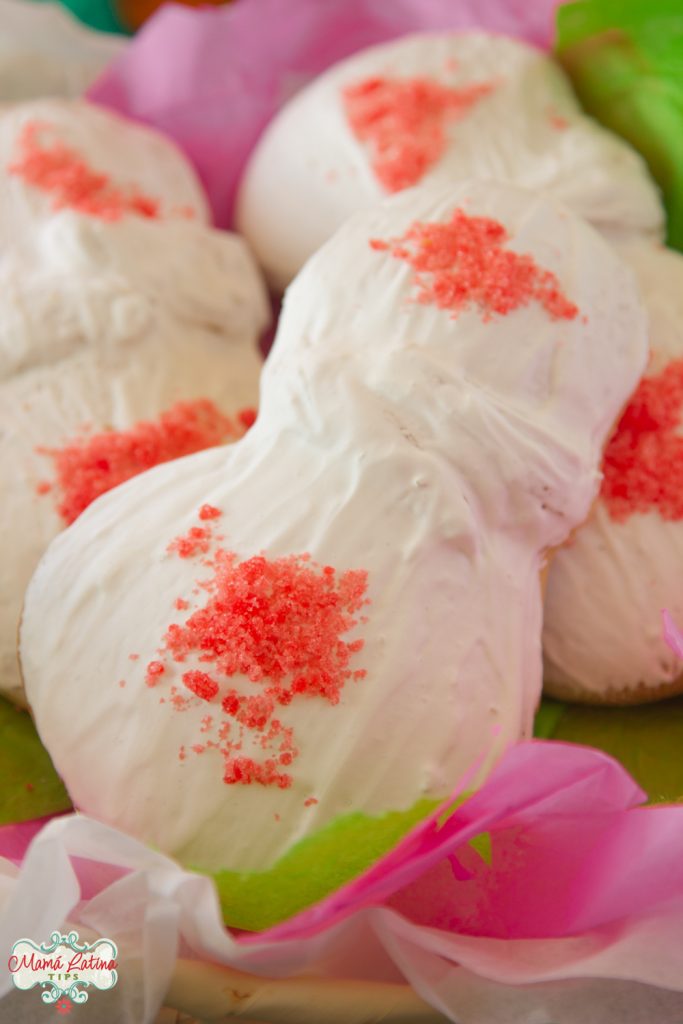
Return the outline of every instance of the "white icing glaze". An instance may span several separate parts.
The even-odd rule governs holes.
[[[358,141],[346,121],[341,90],[369,76],[425,77],[456,88],[494,80],[498,86],[465,115],[447,126],[448,147],[439,161],[426,172],[420,183],[449,182],[472,178],[508,181],[534,190],[545,189],[599,227],[662,233],[663,215],[658,192],[648,175],[644,162],[630,147],[583,114],[561,69],[548,56],[517,40],[479,33],[447,34],[411,36],[361,52],[333,67],[294,97],[273,120],[254,151],[243,180],[238,203],[237,226],[248,239],[273,286],[283,289],[305,261],[351,213],[371,205],[385,194],[372,169],[367,147]],[[566,128],[556,128],[557,118],[566,120]]]
[[[25,126],[33,122],[45,123],[49,128],[42,137],[46,146],[57,140],[76,152],[92,170],[108,175],[114,185],[125,189],[132,186],[151,198],[159,201],[163,218],[182,217],[182,210],[190,209],[198,221],[208,222],[208,208],[202,188],[191,166],[174,144],[159,133],[82,100],[43,99],[0,108],[0,249],[16,245],[54,213],[54,196],[26,183],[20,175],[6,173],[21,155],[20,137]]]
[[[287,294],[274,350],[263,374],[260,418],[243,441],[159,467],[103,496],[51,545],[27,591],[22,628],[22,662],[29,698],[40,733],[77,806],[203,869],[263,870],[304,836],[351,810],[373,814],[412,806],[421,797],[443,798],[470,767],[481,780],[507,743],[529,733],[541,683],[539,572],[547,549],[561,542],[586,515],[596,492],[601,446],[618,410],[643,369],[646,354],[645,323],[629,274],[594,232],[553,203],[509,188],[469,183],[456,187],[411,190],[353,218],[307,265]],[[192,526],[203,503],[218,506],[224,545],[243,558],[262,552],[271,558],[308,551],[319,564],[368,571],[368,620],[348,635],[366,642],[349,667],[367,670],[367,679],[346,684],[337,707],[320,698],[301,698],[277,711],[284,725],[294,727],[299,756],[292,766],[292,788],[225,785],[221,755],[211,750],[179,761],[179,748],[201,740],[200,722],[215,706],[196,698],[182,714],[168,704],[171,683],[180,686],[183,671],[206,667],[191,654],[181,666],[171,662],[161,683],[151,690],[143,679],[170,622],[183,622],[190,613],[174,610],[178,596],[202,606],[206,597],[193,589],[211,570],[167,551],[168,543]],[[509,245],[553,272],[582,315],[572,320],[552,320],[537,303],[486,323],[475,310],[458,315],[412,302],[412,274],[404,262],[369,247],[368,239],[395,237],[414,220],[445,220],[457,206],[502,220],[513,238]],[[251,694],[254,684],[237,675],[224,683]]]
[[[36,448],[59,447],[82,435],[84,430],[127,429],[141,420],[153,418],[180,400],[209,398],[227,415],[257,404],[261,361],[256,343],[269,318],[267,297],[253,259],[239,237],[210,229],[197,219],[151,220],[130,215],[112,224],[71,211],[51,212],[38,191],[5,175],[1,180],[0,211],[6,213],[13,195],[19,201],[17,238],[0,253],[0,480],[3,484],[0,524],[6,542],[0,566],[0,690],[19,702],[23,698],[16,654],[16,639],[23,592],[42,552],[61,527],[53,496],[38,496],[37,484],[52,477],[53,462]],[[126,170],[126,182],[141,168],[146,186],[175,203],[192,201],[200,213],[205,207],[201,192],[183,158],[161,138],[81,104],[31,104],[0,118],[0,150],[11,150],[9,124],[16,130],[36,110],[38,115],[67,128],[68,141],[90,154],[100,170]]]
[[[84,92],[109,63],[123,51],[125,38],[87,28],[57,3],[36,3],[23,0],[0,0],[0,101],[14,102],[45,96],[77,96]]]
[[[591,517],[567,547],[558,552],[551,567],[546,595],[544,633],[545,674],[551,689],[553,682],[597,701],[620,692],[625,699],[643,684],[642,699],[651,691],[681,675],[680,662],[662,638],[661,609],[668,608],[677,621],[683,620],[683,587],[680,580],[683,561],[683,521],[665,521],[656,510],[635,514],[622,522],[612,519],[603,500],[599,500]],[[651,244],[634,242],[619,247],[619,254],[634,268],[649,317],[652,354],[647,376],[659,373],[671,360],[683,358],[683,256]]]

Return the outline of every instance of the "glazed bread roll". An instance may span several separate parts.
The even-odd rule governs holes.
[[[602,704],[638,703],[682,692],[680,662],[662,636],[661,610],[669,609],[676,620],[683,620],[683,593],[679,571],[683,556],[683,441],[680,428],[683,399],[683,256],[643,241],[619,246],[619,255],[634,269],[649,317],[652,355],[644,378],[631,399],[606,450],[600,498],[589,520],[557,555],[550,570],[544,621],[545,682],[548,692],[562,698]]]
[[[0,566],[0,691],[21,703],[22,691],[16,655],[17,628],[25,586],[49,541],[99,492],[156,461],[150,445],[158,442],[159,458],[184,453],[230,438],[228,419],[256,405],[261,364],[257,342],[269,318],[264,288],[249,252],[238,237],[210,229],[204,222],[205,202],[193,173],[180,154],[160,137],[81,103],[29,104],[0,117],[0,147],[4,160],[0,184],[0,223],[7,231],[0,253],[0,446],[0,526],[7,541]],[[158,179],[160,200],[157,208],[126,206],[131,197],[149,196]],[[38,149],[25,153],[25,126],[40,125]],[[141,421],[155,420],[165,413],[161,426],[144,428],[141,436],[126,434]],[[196,215],[166,215],[163,210],[190,204]],[[61,468],[61,487],[56,485],[56,459]],[[120,464],[127,444],[126,472]]]
[[[313,258],[288,291],[274,349],[264,372],[259,420],[242,441],[156,468],[104,496],[51,545],[27,591],[20,652],[27,692],[40,734],[78,807],[217,877],[227,923],[259,929],[319,897],[366,864],[463,782],[476,787],[508,744],[529,734],[541,687],[541,595],[539,575],[546,554],[586,517],[598,486],[602,444],[646,362],[646,324],[630,273],[595,232],[553,201],[506,186],[470,182],[411,190],[351,219]]]
[[[446,183],[472,178],[498,180],[548,192],[603,230],[610,232],[645,232],[660,236],[664,220],[658,190],[650,179],[644,161],[628,145],[584,115],[561,68],[544,53],[517,40],[478,32],[413,35],[366,50],[332,67],[288,102],[267,128],[247,165],[238,201],[237,221],[275,289],[283,289],[312,253],[354,212],[370,206],[389,193],[418,184]]]

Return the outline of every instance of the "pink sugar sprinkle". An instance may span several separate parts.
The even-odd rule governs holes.
[[[468,215],[461,209],[456,209],[448,222],[414,223],[402,237],[388,241],[374,239],[370,241],[371,248],[378,252],[388,252],[395,258],[405,261],[414,270],[414,282],[417,287],[415,299],[419,303],[436,305],[438,309],[450,310],[454,316],[473,305],[481,312],[484,322],[496,315],[503,316],[533,302],[539,303],[552,319],[574,319],[578,313],[577,307],[565,297],[554,274],[538,266],[530,255],[518,253],[502,248],[509,237],[503,225],[493,219]]]
[[[252,407],[246,407],[238,411],[237,418],[245,431],[249,430],[253,425],[257,418],[257,411]]]
[[[603,476],[601,496],[611,517],[622,522],[634,514],[656,510],[663,519],[673,521],[683,519],[683,437],[679,434],[683,414],[683,358],[670,362],[658,375],[643,378],[626,408],[606,449],[603,461]]]
[[[221,510],[208,504],[205,504],[200,507],[199,514],[199,518],[202,520],[211,520],[220,517],[222,514]]]
[[[198,671],[191,671],[183,674],[182,679],[185,686],[198,697],[206,701],[210,701],[214,699],[218,693],[219,688],[217,683],[206,673]]]
[[[142,421],[127,430],[102,432],[89,437],[72,440],[59,449],[41,448],[37,450],[53,459],[59,496],[56,508],[66,524],[72,523],[97,497],[136,475],[156,465],[218,445],[227,440],[235,440],[244,433],[208,399],[177,403],[154,421]]]
[[[348,665],[351,655],[362,648],[363,641],[344,642],[339,637],[357,623],[351,616],[363,605],[368,575],[362,571],[347,571],[338,577],[333,569],[328,575],[304,564],[295,556],[271,560],[259,555],[239,563],[235,554],[220,551],[213,588],[215,594],[204,608],[193,613],[184,625],[168,631],[166,638],[167,645],[174,657],[201,650],[203,660],[212,661],[221,673],[228,676],[241,674],[256,682],[267,679],[277,684],[278,697],[283,689],[291,694],[323,695],[332,703],[338,703],[341,688],[351,675]]]
[[[337,705],[344,684],[365,672],[349,668],[350,659],[364,648],[362,639],[344,640],[343,635],[358,624],[357,612],[366,605],[367,574],[360,569],[338,573],[333,566],[319,566],[307,556],[292,556],[271,560],[261,555],[240,562],[235,554],[219,549],[213,560],[215,576],[204,584],[209,595],[205,606],[192,613],[184,624],[172,623],[165,634],[165,653],[179,664],[194,654],[213,672],[192,670],[182,675],[184,685],[194,696],[184,699],[183,708],[197,698],[219,705],[224,717],[218,724],[219,747],[223,756],[223,781],[229,785],[254,783],[288,789],[293,778],[281,768],[291,765],[299,754],[292,728],[285,728],[274,712],[300,696],[323,698]],[[221,685],[221,680],[237,675],[246,676],[260,691],[246,694]],[[266,753],[275,752],[259,761],[240,753],[245,735]],[[212,716],[204,716],[200,733],[214,727]],[[171,702],[180,709],[176,687],[171,687]]]
[[[40,137],[56,132],[54,126],[32,120],[24,126],[18,140],[19,156],[8,167],[9,173],[20,177],[28,184],[53,197],[52,209],[70,208],[86,215],[111,222],[119,220],[127,213],[154,220],[160,216],[160,204],[157,200],[143,194],[133,186],[124,189],[113,184],[108,176],[91,168],[83,157],[57,139],[48,145]]]
[[[165,671],[165,667],[161,661],[151,661],[147,666],[145,682],[147,686],[152,687],[156,686],[159,682],[161,677]]]
[[[368,144],[374,173],[385,190],[394,192],[416,184],[444,153],[447,143],[445,128],[447,123],[462,119],[478,101],[490,94],[495,87],[494,83],[481,83],[459,88],[448,87],[428,78],[397,79],[373,76],[345,88],[342,95],[347,120],[357,139]]]
[[[549,108],[548,112],[548,116],[551,126],[558,131],[566,131],[569,127],[569,122],[567,118],[560,114],[553,108]]]
[[[196,212],[190,205],[183,205],[181,206],[175,206],[172,210],[173,215],[182,218],[192,220],[196,218]]]
[[[209,528],[191,527],[186,534],[175,538],[169,545],[167,549],[169,553],[177,553],[180,558],[191,558],[201,553],[205,553],[209,551],[212,534]]]
[[[290,788],[292,784],[292,777],[278,771],[275,761],[270,759],[261,764],[248,757],[235,757],[226,759],[224,763],[224,772],[223,781],[229,785],[237,784],[248,785],[255,782],[264,786],[276,786],[283,789]]]
[[[191,705],[191,700],[186,697],[175,690],[172,689],[170,700],[170,702],[173,706],[175,710],[182,712],[186,711]]]

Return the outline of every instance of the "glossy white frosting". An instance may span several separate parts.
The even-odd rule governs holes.
[[[422,797],[443,798],[469,768],[481,779],[508,742],[529,734],[541,684],[539,571],[549,548],[560,543],[585,516],[595,495],[602,444],[618,411],[642,371],[646,356],[645,323],[630,275],[594,231],[551,202],[505,187],[471,183],[411,190],[351,219],[310,262],[287,293],[276,342],[263,376],[259,421],[242,441],[153,469],[104,496],[51,545],[27,591],[20,646],[27,693],[42,738],[78,807],[204,869],[264,869],[303,837],[350,810],[373,814],[410,807]],[[151,690],[143,679],[170,622],[183,622],[189,613],[175,610],[178,595],[202,606],[205,597],[192,591],[211,570],[167,552],[169,542],[193,525],[204,502],[223,510],[217,527],[238,557],[309,553],[319,564],[368,571],[368,621],[348,634],[366,642],[349,667],[368,670],[365,680],[346,684],[337,707],[320,698],[298,699],[277,712],[286,726],[294,726],[299,756],[292,766],[293,788],[227,785],[215,750],[179,761],[179,746],[194,743],[209,705],[198,699],[182,714],[159,701],[189,668],[203,668],[192,654]],[[553,272],[582,313],[573,320],[553,320],[536,304],[485,323],[477,310],[459,314],[412,302],[412,273],[404,262],[370,248],[369,239],[396,237],[415,220],[445,220],[456,207],[502,220],[513,238],[509,245]],[[253,684],[238,675],[228,682],[245,694]]]
[[[45,96],[76,96],[82,94],[108,64],[121,53],[126,43],[123,37],[93,30],[80,23],[61,4],[50,2],[27,2],[23,0],[0,0],[0,101],[13,102]]]
[[[257,342],[269,319],[267,296],[253,259],[240,238],[208,228],[199,217],[151,220],[129,215],[113,224],[69,210],[51,212],[36,190],[3,174],[0,178],[0,238],[9,221],[19,226],[12,244],[0,249],[0,487],[0,528],[5,539],[0,567],[0,691],[21,702],[22,690],[16,653],[17,630],[24,590],[42,552],[63,525],[55,510],[56,497],[38,495],[37,485],[53,476],[52,460],[36,450],[41,447],[60,448],[88,430],[125,429],[144,419],[154,418],[180,400],[209,398],[227,415],[257,404],[261,361]],[[79,103],[30,104],[0,119],[0,149],[9,152],[9,123],[15,130],[32,107],[61,126],[80,149],[87,149],[100,169],[126,172],[126,182],[140,169],[147,186],[174,202],[193,201],[200,212],[205,200],[183,158],[160,138]],[[19,205],[10,211],[13,196]]]
[[[448,147],[438,162],[426,171],[421,183],[451,182],[469,178],[492,179],[548,191],[601,229],[622,229],[662,233],[663,215],[657,188],[650,179],[643,161],[629,146],[582,113],[564,73],[550,57],[528,45],[509,38],[478,33],[416,35],[368,49],[334,66],[288,102],[266,129],[247,166],[238,200],[237,225],[248,239],[273,286],[283,289],[305,261],[351,213],[371,205],[386,194],[375,176],[366,145],[357,140],[347,122],[341,90],[369,76],[427,77],[447,86],[463,87],[488,81],[497,84],[490,95],[477,102],[467,114],[447,126]]]
[[[664,520],[656,510],[635,514],[623,521],[614,521],[602,499],[598,501],[589,521],[581,527],[569,545],[557,553],[550,570],[545,605],[544,638],[545,672],[550,690],[558,686],[582,698],[597,701],[646,700],[651,693],[681,676],[680,661],[662,638],[661,609],[668,608],[677,622],[683,620],[683,587],[680,580],[683,561],[683,521]],[[683,359],[683,256],[659,246],[634,242],[619,247],[619,254],[634,268],[649,317],[652,354],[646,375],[658,375],[670,361]]]

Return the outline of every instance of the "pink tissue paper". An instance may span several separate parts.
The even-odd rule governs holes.
[[[223,926],[212,880],[191,874],[135,840],[79,814],[59,816],[39,829],[23,860],[0,917],[0,944],[60,926],[64,920],[106,936],[122,937],[123,962],[138,961],[136,998],[149,1008],[142,1020],[152,1022],[174,971],[176,953],[273,979],[306,973],[333,978],[362,977],[385,983],[406,978],[422,998],[450,1020],[478,1024],[541,1022],[545,1024],[654,1024],[653,1006],[668,1008],[656,1024],[683,1019],[683,806],[642,807],[644,795],[618,763],[594,749],[535,740],[510,749],[483,787],[445,818],[433,815],[368,872],[315,906],[261,935],[232,934]],[[11,829],[0,831],[0,854],[16,856],[17,833]],[[553,1017],[537,1016],[542,1007],[552,1008]],[[502,1015],[513,1004],[518,1016]]]

